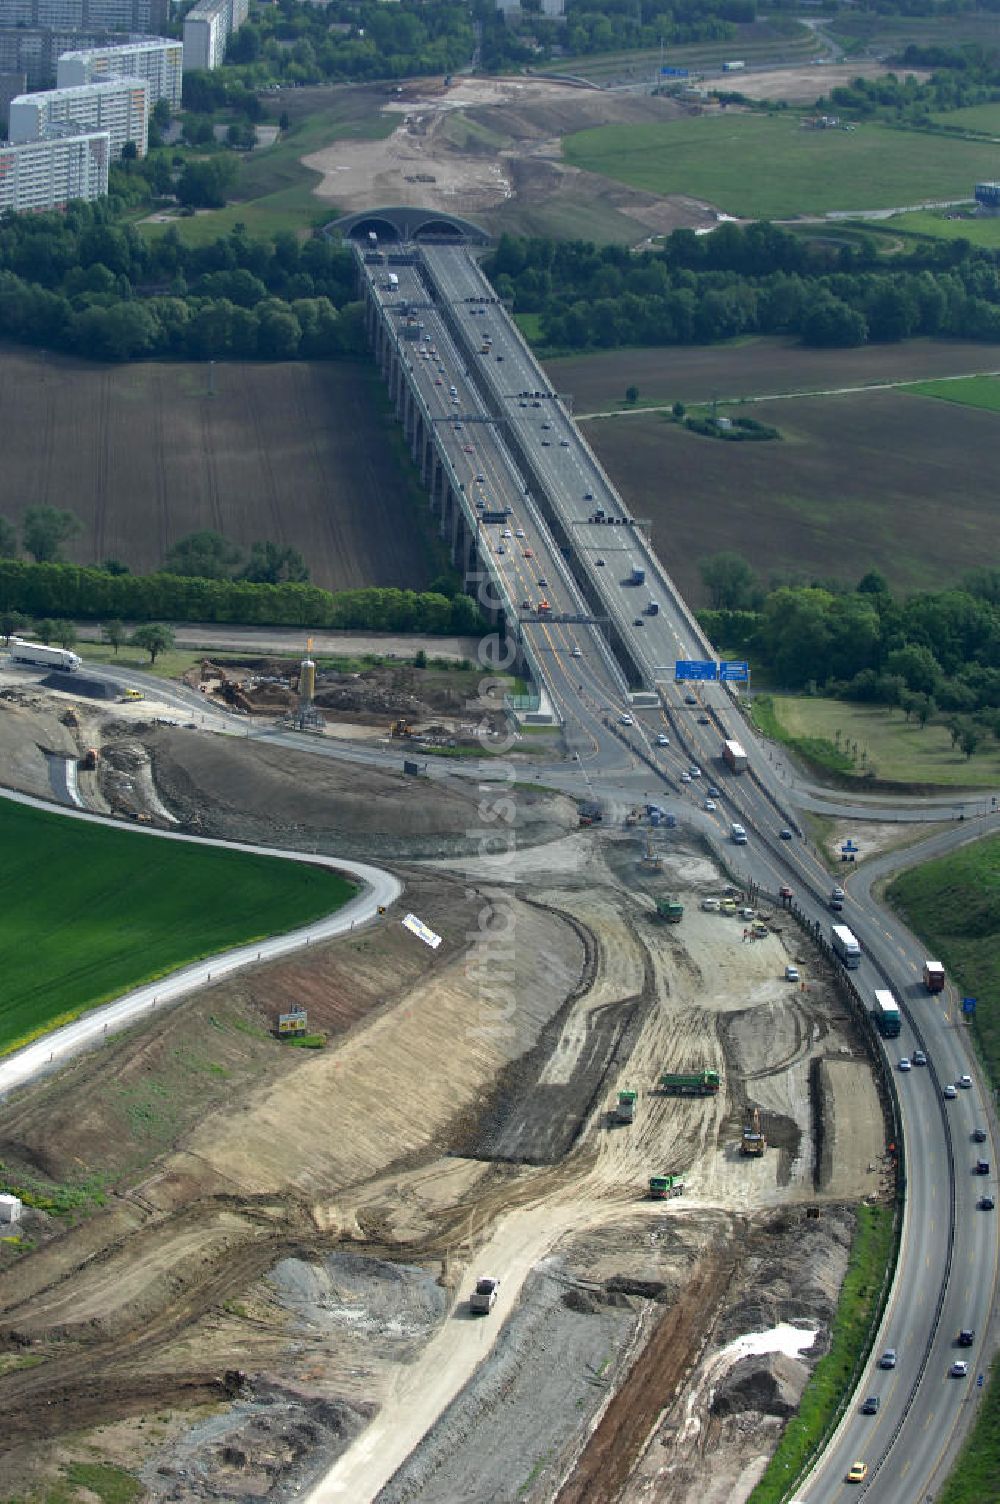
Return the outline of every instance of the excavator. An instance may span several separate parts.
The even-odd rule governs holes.
[[[742,1155],[750,1157],[762,1157],[767,1146],[762,1129],[759,1109],[755,1106],[747,1109],[741,1140],[740,1151]]]

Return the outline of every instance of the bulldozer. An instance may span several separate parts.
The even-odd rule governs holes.
[[[740,1151],[742,1155],[750,1157],[762,1157],[767,1146],[762,1129],[759,1108],[753,1107],[747,1109],[740,1145]]]
[[[397,718],[390,726],[389,731],[389,737],[410,738],[413,733],[411,725],[404,717]]]

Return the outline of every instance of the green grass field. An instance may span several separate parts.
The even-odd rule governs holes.
[[[922,382],[906,389],[920,395],[996,412],[1000,412],[1000,379],[987,376],[976,376],[954,380]]]
[[[935,198],[971,197],[973,182],[996,173],[997,152],[991,145],[886,128],[875,124],[862,125],[852,132],[807,130],[793,112],[775,116],[731,112],[645,125],[612,125],[574,133],[563,140],[564,157],[573,165],[653,193],[694,195],[739,216],[779,218],[826,211],[889,207]]]
[[[894,216],[880,223],[879,229],[886,233],[896,230],[905,235],[926,236],[946,240],[966,239],[975,246],[1000,249],[1000,218],[949,218],[946,211],[918,210],[910,213]]]
[[[936,114],[931,117],[935,123],[950,127],[967,130],[1000,137],[1000,102],[992,102]]]
[[[354,893],[354,885],[326,869],[119,831],[0,801],[0,837],[6,857],[0,877],[0,969],[7,978],[0,1004],[0,1055],[103,1002],[197,959],[297,927],[340,908]]]
[[[859,755],[854,762],[854,773],[860,778],[870,769],[879,781],[974,788],[996,788],[1000,779],[1000,744],[994,739],[985,740],[971,760],[952,747],[949,733],[944,727],[931,724],[922,730],[915,721],[906,723],[901,710],[821,698],[774,696],[773,709],[778,735],[791,744],[806,742],[802,750],[809,756],[809,741],[825,741],[833,749],[846,743],[858,743]],[[860,761],[860,749],[867,752],[867,762]],[[833,771],[845,772],[842,762]],[[824,760],[821,755],[811,759],[822,764]]]

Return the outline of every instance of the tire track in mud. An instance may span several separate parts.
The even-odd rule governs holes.
[[[667,1309],[627,1376],[609,1402],[572,1471],[555,1496],[555,1504],[613,1504],[643,1452],[662,1412],[670,1407],[687,1372],[695,1365],[711,1333],[714,1317],[727,1292],[739,1262],[736,1252],[707,1255],[697,1264],[683,1298]]]

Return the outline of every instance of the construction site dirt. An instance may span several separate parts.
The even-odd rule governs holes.
[[[669,832],[659,873],[644,868],[642,835],[613,822],[578,831],[571,802],[524,789],[517,848],[502,858],[475,856],[465,834],[476,805],[455,779],[420,791],[435,808],[411,810],[402,779],[269,745],[131,724],[120,740],[148,753],[154,796],[179,827],[329,849],[393,847],[410,907],[444,938],[431,952],[390,914],[372,928],[216,984],[0,1105],[0,1162],[10,1183],[75,1188],[75,1210],[66,1216],[26,1208],[22,1249],[0,1242],[0,1405],[6,1426],[0,1497],[44,1495],[69,1462],[99,1460],[136,1474],[151,1499],[286,1499],[330,1476],[345,1498],[448,1504],[516,1500],[739,1500],[748,1494],[825,1343],[850,1244],[852,1202],[885,1194],[884,1128],[870,1068],[822,963],[789,923],[744,946],[741,921],[698,906],[725,885],[703,846],[682,828]],[[44,698],[0,709],[0,738],[57,738],[58,713]],[[326,1046],[296,1050],[274,1037],[276,1014],[299,1002]],[[662,1071],[717,1070],[720,1090],[682,1098],[660,1089]],[[469,1317],[467,1295],[477,1274],[500,1276],[500,1298],[491,1316]],[[739,1153],[746,1107],[758,1107],[768,1149],[757,1159]],[[684,1194],[664,1203],[648,1199],[650,1176],[681,1173]],[[657,921],[654,900],[667,892],[685,902],[681,924]],[[624,1087],[636,1091],[634,1121],[612,1126],[609,1112]],[[712,1451],[712,1493],[699,1460]],[[794,958],[803,986],[783,980]]]

